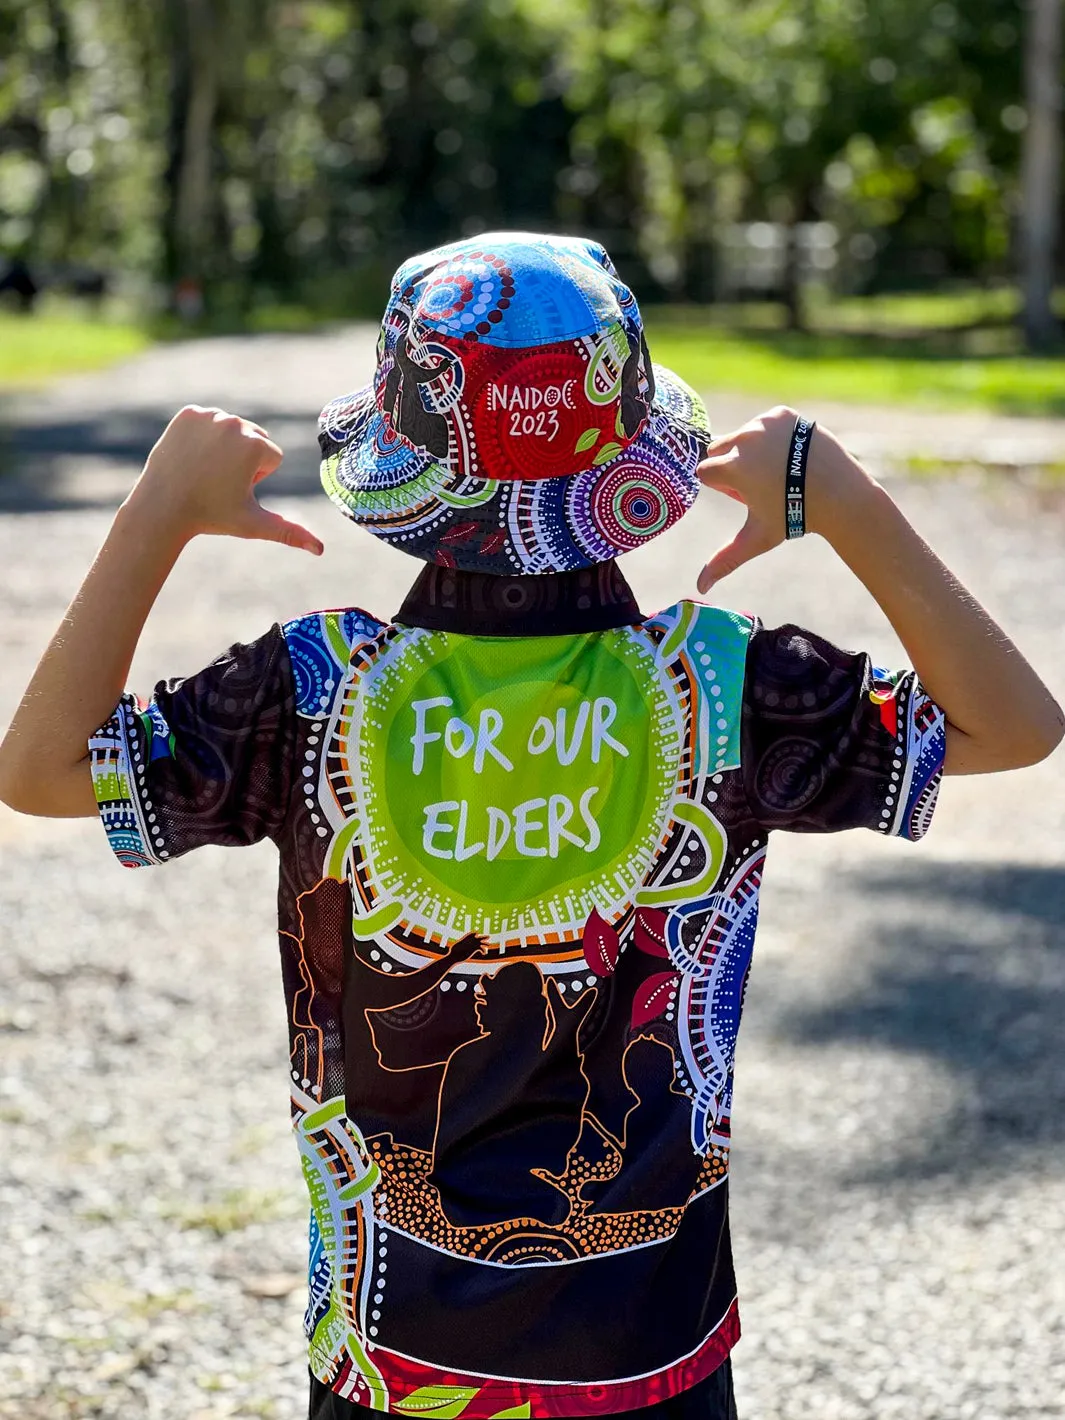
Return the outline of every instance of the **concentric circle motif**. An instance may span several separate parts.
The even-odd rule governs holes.
[[[396,432],[389,425],[384,418],[379,417],[372,426],[372,442],[370,450],[371,456],[378,466],[390,470],[408,461],[411,453],[410,445]]]
[[[493,326],[500,323],[514,296],[515,288],[512,270],[504,261],[487,253],[473,253],[459,263],[447,262],[423,290],[416,313],[417,321],[441,332],[473,341],[491,332]],[[476,265],[475,273],[469,272],[471,263]]]
[[[815,799],[823,787],[825,768],[816,743],[797,736],[778,741],[764,754],[757,767],[754,793],[759,802],[776,811],[794,811],[804,808]]]
[[[296,705],[299,712],[308,714],[318,710],[334,683],[338,670],[320,639],[315,636],[314,618],[305,618],[289,628],[287,638],[296,695]]]
[[[656,489],[650,487],[646,480],[637,479],[617,489],[612,501],[612,510],[619,523],[637,537],[646,537],[664,528],[668,520],[669,507],[667,499]]]
[[[654,640],[623,630],[604,633],[596,652],[596,687],[615,705],[617,749],[575,752],[562,774],[563,758],[529,749],[542,722],[574,724],[587,689],[583,675],[569,676],[582,649],[579,635],[485,642],[476,637],[403,638],[366,673],[347,683],[328,749],[341,817],[333,821],[359,886],[358,899],[371,914],[382,903],[403,903],[402,931],[430,944],[453,937],[456,930],[477,932],[518,956],[531,946],[568,944],[568,954],[579,954],[581,937],[592,907],[614,922],[645,877],[659,845],[678,790],[684,751],[678,684],[657,659]],[[490,848],[499,813],[512,817],[540,792],[544,775],[556,772],[571,804],[585,803],[565,842],[541,854],[514,829]],[[481,763],[449,751],[450,710],[461,706],[461,721],[475,726],[487,710],[499,719],[496,752]],[[423,739],[411,739],[411,705],[421,706]],[[359,823],[357,851],[342,830],[351,818]],[[500,683],[508,687],[505,716],[496,710]],[[530,829],[548,841],[549,828]]]
[[[428,284],[423,297],[423,311],[437,320],[449,324],[457,321],[463,311],[473,300],[475,285],[465,273],[446,272]]]
[[[589,562],[603,561],[639,546],[678,520],[693,503],[698,491],[693,450],[684,462],[672,463],[661,457],[646,433],[611,463],[571,477],[567,490],[565,512],[573,538]]]
[[[634,466],[622,458],[607,469],[595,488],[591,502],[591,512],[596,525],[607,541],[619,548],[634,548],[682,516],[688,506],[665,474],[645,466]]]

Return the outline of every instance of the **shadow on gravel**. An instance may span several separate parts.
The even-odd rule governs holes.
[[[0,512],[41,512],[117,506],[122,494],[116,494],[116,484],[132,485],[145,459],[175,409],[125,411],[101,410],[97,416],[78,416],[37,421],[7,414],[0,406]],[[243,416],[269,429],[288,424],[290,428],[278,436],[286,450],[286,459],[268,486],[271,495],[295,495],[319,490],[316,422],[305,409],[292,412],[275,407],[241,409]],[[94,478],[94,470],[107,467],[107,479]],[[85,460],[85,475],[78,474],[77,460]],[[301,429],[299,434],[291,433],[291,426]]]
[[[1012,1172],[1023,1153],[1065,1164],[1065,867],[993,867],[956,863],[863,875],[860,890],[877,910],[868,939],[879,943],[879,959],[867,990],[813,1013],[785,1014],[778,1025],[785,1035],[804,1043],[863,1041],[932,1058],[953,1072],[961,1099],[958,1107],[894,1156],[890,1165],[864,1172],[852,1181],[887,1185],[952,1174],[960,1183],[978,1174]]]

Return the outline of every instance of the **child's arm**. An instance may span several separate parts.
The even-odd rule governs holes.
[[[1011,640],[917,534],[881,484],[871,477],[826,430],[818,428],[811,439],[806,491],[808,529],[823,535],[876,599],[901,640],[924,687],[947,717],[945,773],[966,774],[1003,770],[1035,763],[1050,754],[1065,734],[1065,718],[1059,705]],[[785,540],[785,468],[796,412],[778,407],[712,444],[700,471],[702,482],[747,504],[749,518],[734,540],[711,558],[697,580],[701,593],[746,562]]]
[[[276,469],[283,453],[259,427],[219,410],[188,406],[175,416],[150,454],[140,478],[120,509],[97,557],[40,662],[0,748],[0,800],[27,814],[58,817],[93,816],[96,807],[88,765],[87,739],[111,714],[125,687],[126,677],[147,616],[185,544],[201,532],[281,542],[319,554],[323,547],[309,531],[262,508],[254,497],[253,486]]]

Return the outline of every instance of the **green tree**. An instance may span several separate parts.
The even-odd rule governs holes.
[[[819,253],[825,278],[850,290],[1007,274],[1016,264],[1022,142],[1026,123],[1017,0],[751,0],[392,0],[387,6],[364,0],[0,0],[0,252],[45,262],[84,261],[173,282],[192,277],[218,309],[293,297],[340,311],[379,301],[388,268],[408,250],[490,227],[562,227],[600,235],[640,287],[668,297],[708,300],[718,287],[724,236],[740,222],[767,222],[790,233],[781,292],[796,323],[802,317],[797,234],[804,223],[831,223],[840,243]],[[1048,179],[1038,189],[1056,210]]]

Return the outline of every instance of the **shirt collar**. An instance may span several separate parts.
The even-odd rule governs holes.
[[[644,618],[627,582],[614,560],[590,568],[544,574],[509,576],[454,569],[427,563],[411,588],[394,620],[398,623],[433,630],[485,636],[539,636],[590,633],[638,623]]]

